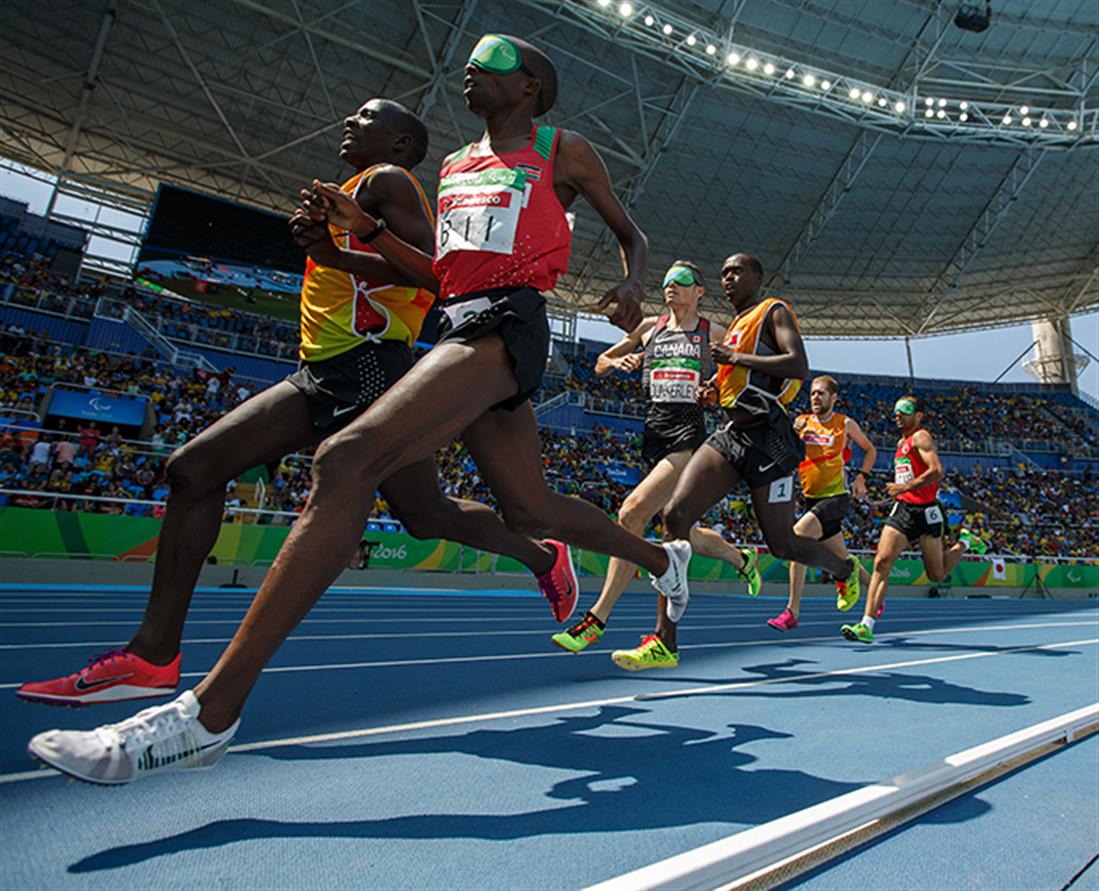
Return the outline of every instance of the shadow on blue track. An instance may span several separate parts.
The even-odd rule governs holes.
[[[690,685],[717,685],[756,680],[763,680],[823,688],[810,690],[745,688],[735,690],[682,694],[691,697],[760,697],[788,699],[851,696],[868,696],[921,703],[946,703],[1000,707],[1015,707],[1030,704],[1031,698],[1025,695],[1009,692],[986,691],[953,683],[928,675],[888,671],[864,675],[831,674],[823,677],[802,677],[814,670],[808,666],[820,665],[814,660],[790,658],[781,662],[744,666],[737,677],[724,679],[675,676],[672,680]],[[661,700],[675,699],[676,695],[660,693]]]
[[[859,788],[860,783],[840,782],[793,770],[749,769],[759,758],[742,750],[745,746],[792,738],[789,734],[754,725],[727,724],[719,732],[647,721],[648,709],[604,706],[591,716],[559,718],[549,725],[501,730],[477,730],[455,735],[326,746],[297,746],[274,750],[263,756],[290,762],[330,760],[354,782],[368,784],[377,780],[359,762],[386,756],[461,755],[583,774],[552,785],[544,795],[555,803],[546,809],[515,813],[464,813],[442,812],[387,818],[337,821],[320,819],[292,822],[254,819],[220,820],[174,836],[105,850],[70,865],[70,874],[114,869],[185,851],[221,847],[241,840],[275,838],[445,839],[505,840],[550,835],[570,835],[594,832],[630,832],[707,823],[754,825]],[[323,802],[316,802],[317,815],[324,815]]]

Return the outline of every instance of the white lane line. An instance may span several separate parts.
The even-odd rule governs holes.
[[[560,659],[564,655],[560,651],[548,649],[531,653],[515,653],[427,658],[276,666],[263,669],[263,674],[372,669],[380,668],[485,663],[553,658]],[[896,636],[907,636],[968,633],[995,630],[1019,630],[1022,626],[986,626],[984,627],[932,629],[897,632]],[[731,649],[773,644],[775,637],[753,640],[683,645],[682,650]],[[826,642],[836,644],[843,643],[835,634],[812,638],[803,638],[798,642],[807,643]],[[181,672],[180,678],[204,678],[209,670]],[[657,697],[689,695],[696,690],[681,690],[660,694],[642,694]],[[606,655],[606,651],[589,650],[573,656],[592,657]],[[17,688],[22,682],[0,684],[0,690]],[[1037,627],[1065,627],[1059,623],[1052,626],[1042,625]],[[1092,623],[1063,623],[1068,626]],[[999,652],[1013,652],[1010,647]]]
[[[636,694],[533,707],[418,721],[392,725],[252,742],[230,747],[229,752],[250,752],[290,746],[332,742],[406,732],[565,712],[585,708],[594,708],[633,702],[646,702],[665,697],[655,694]],[[1099,638],[1094,638],[1012,648],[994,652],[981,652],[898,662],[883,665],[865,666],[777,678],[756,679],[732,684],[717,684],[675,694],[717,692],[818,679],[822,677],[844,677],[917,666],[1002,656],[1038,650],[1048,650],[1099,644]],[[0,784],[57,775],[55,770],[39,770],[0,775]]]
[[[384,640],[435,638],[457,639],[466,638],[529,636],[548,636],[548,629],[505,629],[492,631],[454,632],[413,632],[326,634],[295,634],[287,638],[287,642],[320,641]],[[1006,625],[987,625],[972,629],[958,628],[886,632],[889,637],[911,634],[954,632],[964,630],[998,631],[1064,627],[1099,624],[1091,621],[1065,621]],[[49,642],[0,644],[0,651],[51,649],[89,649],[119,646],[118,639],[109,641]],[[761,621],[750,623],[690,625],[679,625],[680,632],[744,629],[760,629]],[[797,643],[838,639],[835,634],[825,637],[780,637],[776,635],[765,640],[740,643]],[[182,641],[182,645],[228,644],[232,637],[211,638],[187,638]],[[616,625],[614,631],[626,633],[645,633],[652,629],[650,625],[627,627]],[[801,621],[798,627],[815,626],[834,626],[838,620]],[[683,649],[713,645],[684,645]]]

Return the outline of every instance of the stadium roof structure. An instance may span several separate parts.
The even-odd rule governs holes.
[[[983,0],[631,0],[205,0],[16,0],[6,3],[0,42],[0,155],[62,176],[60,191],[144,212],[159,180],[176,183],[269,209],[290,211],[298,188],[314,177],[337,179],[344,173],[335,155],[342,118],[373,94],[398,99],[425,116],[433,145],[421,177],[433,189],[440,157],[481,132],[461,100],[461,69],[478,35],[491,31],[522,35],[546,49],[558,66],[562,88],[547,123],[581,131],[600,148],[618,192],[650,239],[649,300],[659,305],[659,273],[675,258],[693,258],[711,275],[705,310],[720,319],[729,316],[716,278],[722,258],[737,249],[755,253],[768,268],[767,287],[793,300],[807,334],[831,336],[915,336],[1039,317],[1058,319],[1099,304],[1099,7],[1093,0],[991,0],[991,26],[977,34],[953,23],[962,6],[986,9]],[[617,247],[591,208],[578,203],[571,273],[558,286],[559,299],[588,308],[621,276]]]

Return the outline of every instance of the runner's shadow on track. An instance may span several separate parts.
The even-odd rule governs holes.
[[[300,780],[311,762],[331,761],[354,788],[346,788],[348,798],[365,816],[360,819],[331,820],[330,813],[347,814],[347,806],[307,797],[300,799],[314,807],[314,818],[295,822],[247,818],[218,820],[172,836],[101,851],[70,865],[68,873],[85,873],[116,869],[179,852],[217,848],[242,840],[303,838],[508,840],[546,836],[681,828],[697,824],[722,824],[734,829],[755,825],[851,791],[863,783],[837,781],[798,770],[765,768],[748,748],[792,739],[791,735],[755,725],[717,724],[716,729],[656,723],[646,707],[600,707],[593,715],[560,717],[547,724],[503,730],[478,729],[462,733],[401,740],[380,740],[321,746],[291,746],[258,756],[291,763],[270,768],[275,771],[293,770]],[[379,770],[400,770],[400,758],[437,766],[432,754],[510,763],[532,768],[528,784],[495,797],[486,794],[483,780],[471,779],[467,787],[448,782],[453,807],[428,800],[404,802],[409,811],[434,807],[437,812],[381,815],[370,805]],[[420,788],[433,788],[428,774],[416,777]],[[362,767],[385,757],[372,771]],[[573,775],[560,780],[562,770]]]
[[[1080,650],[1056,649],[1025,649],[1017,647],[989,645],[967,645],[918,641],[902,636],[876,639],[874,648],[878,649],[883,647],[903,651],[945,651],[998,653],[1048,657],[1061,657],[1080,654]]]
[[[879,673],[851,675],[832,673],[814,676],[814,672],[794,667],[819,664],[813,660],[791,658],[780,662],[743,667],[744,676],[736,678],[690,678],[676,677],[676,681],[703,686],[768,681],[768,687],[745,687],[738,689],[709,692],[683,692],[683,697],[724,697],[813,698],[839,696],[867,696],[920,703],[946,703],[1003,707],[1014,707],[1030,704],[1030,698],[1022,694],[1008,692],[986,691],[949,682],[933,676],[885,670]],[[780,689],[777,685],[785,683],[818,688],[809,690]],[[659,696],[661,700],[677,698],[674,692]]]

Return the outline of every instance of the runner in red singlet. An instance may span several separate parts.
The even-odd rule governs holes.
[[[486,121],[483,138],[445,159],[440,187],[436,256],[406,239],[335,186],[315,183],[313,195],[303,195],[303,212],[353,233],[360,243],[371,245],[397,272],[393,278],[438,291],[448,320],[439,344],[353,422],[323,442],[315,455],[311,496],[229,646],[204,681],[174,702],[88,734],[53,731],[31,740],[32,753],[59,769],[92,782],[121,783],[167,770],[212,766],[227,749],[250,690],[271,657],[341,571],[362,530],[377,486],[395,471],[426,458],[451,439],[460,435],[496,498],[508,526],[516,532],[547,534],[637,563],[653,575],[666,597],[687,600],[685,561],[669,559],[674,547],[651,544],[624,529],[593,505],[552,493],[544,482],[539,439],[529,397],[537,387],[547,359],[549,331],[541,289],[549,289],[567,265],[571,232],[564,212],[578,196],[584,196],[619,238],[627,279],[603,296],[600,306],[618,305],[610,321],[629,331],[641,321],[640,299],[647,262],[647,241],[613,193],[605,166],[591,144],[576,133],[534,126],[532,118],[549,110],[556,98],[556,73],[548,57],[527,42],[502,35],[486,35],[475,47],[465,69],[465,98],[471,110]],[[142,746],[128,749],[126,743],[140,737]]]
[[[890,572],[901,552],[913,542],[919,543],[927,576],[932,581],[943,581],[948,577],[967,549],[967,543],[960,541],[944,551],[942,544],[945,521],[942,507],[937,498],[939,483],[944,473],[933,436],[923,426],[925,416],[918,398],[907,394],[894,405],[894,417],[901,434],[894,458],[895,480],[887,485],[887,492],[896,499],[885,522],[877,548],[863,619],[858,624],[842,626],[841,633],[849,640],[872,643],[875,622],[882,610]]]

